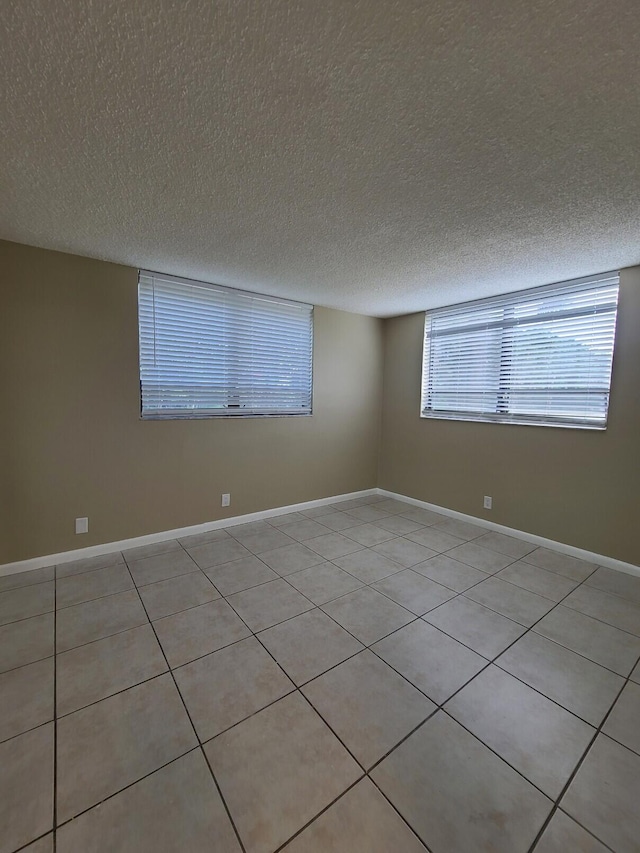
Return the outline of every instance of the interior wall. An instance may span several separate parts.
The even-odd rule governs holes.
[[[324,308],[315,308],[314,373],[314,408],[312,417],[146,421],[140,420],[137,321],[137,273],[135,269],[2,241],[0,248],[2,310],[0,314],[0,363],[3,411],[0,420],[0,564],[373,487],[377,479],[382,367],[382,320]],[[89,534],[74,535],[74,519],[89,516]],[[220,508],[222,492],[231,493],[230,509]]]
[[[414,314],[385,321],[385,357],[379,487],[638,565],[640,553],[640,266],[622,271],[608,426],[604,431],[424,419],[419,417],[424,314]],[[493,510],[483,510],[483,495],[493,496]]]

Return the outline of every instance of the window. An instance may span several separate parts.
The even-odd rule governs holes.
[[[189,418],[224,416],[310,415],[312,410],[312,364],[313,308],[309,305],[144,271],[139,272],[139,318],[141,413],[144,419]]]
[[[425,325],[421,413],[423,417],[580,427],[602,429],[606,428],[615,332],[619,275],[611,273],[426,312]]]

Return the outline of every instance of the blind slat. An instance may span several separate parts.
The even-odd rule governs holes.
[[[158,274],[139,271],[139,332],[142,417],[152,419],[260,415],[302,415],[312,413],[312,391],[313,306]]]
[[[616,322],[619,281],[617,272],[429,311],[425,316],[425,328],[421,414],[427,417],[602,428],[606,427]]]

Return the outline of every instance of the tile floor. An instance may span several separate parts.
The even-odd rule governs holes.
[[[0,579],[0,853],[81,853],[184,851],[416,853],[640,851],[640,580],[393,500],[369,497]]]

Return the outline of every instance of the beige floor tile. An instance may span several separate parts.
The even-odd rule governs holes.
[[[293,544],[296,541],[289,536],[281,529],[277,529],[269,525],[265,532],[258,533],[252,536],[244,536],[241,541],[243,546],[252,553],[258,555]]]
[[[618,596],[607,593],[593,587],[583,584],[571,593],[563,602],[565,606],[579,611],[635,635],[640,637],[640,605],[633,602],[627,601]]]
[[[595,734],[595,729],[517,679],[494,666],[490,666],[469,683],[446,704],[446,711],[552,799],[557,799]]]
[[[374,505],[364,505],[359,507],[355,507],[349,510],[349,513],[363,522],[368,523],[373,523],[383,519],[393,513],[386,512],[378,509],[379,504]]]
[[[420,619],[375,644],[372,650],[437,704],[441,704],[487,665],[487,661],[460,643]]]
[[[345,660],[363,649],[362,644],[324,613],[317,609],[302,614],[264,631],[259,634],[259,638],[293,681],[299,686]]]
[[[116,564],[109,567],[59,579],[56,583],[56,608],[60,609],[128,590],[133,588],[134,584],[126,564]]]
[[[250,637],[192,662],[174,671],[177,684],[197,733],[203,743],[295,689],[294,685],[270,655],[254,637]]]
[[[147,623],[148,619],[136,589],[124,592],[60,610],[56,616],[56,637],[57,651],[60,652]]]
[[[215,585],[221,594],[225,596],[277,579],[278,575],[272,570],[258,557],[252,555],[242,559],[207,569],[205,573]]]
[[[487,579],[487,574],[451,558],[444,554],[439,554],[422,563],[413,566],[413,570],[432,580],[457,592],[462,592],[482,581]]]
[[[432,550],[408,539],[403,537],[398,537],[394,539],[376,546],[373,550],[378,553],[394,561],[404,568],[407,568],[425,561],[436,554]]]
[[[50,723],[0,744],[0,822],[0,853],[9,853],[51,830],[53,825],[54,773],[54,724]]]
[[[457,546],[464,544],[464,540],[451,535],[433,527],[423,528],[413,533],[407,534],[406,538],[418,543],[428,548],[437,553],[441,553],[452,549]]]
[[[525,627],[463,596],[459,596],[426,614],[423,619],[488,659],[493,659],[525,632]]]
[[[197,566],[187,552],[181,549],[162,553],[127,563],[135,583],[138,587],[199,570]],[[227,543],[212,543],[211,547],[226,544]],[[211,546],[199,546],[205,548]]]
[[[314,551],[326,559],[331,560],[359,550],[363,547],[358,543],[337,532],[328,534],[311,539],[306,541],[306,545]]]
[[[91,557],[65,563],[59,564],[55,567],[56,578],[58,579],[110,566],[124,561],[123,556],[121,552],[113,552],[108,554]]]
[[[63,822],[188,751],[198,743],[171,675],[163,675],[59,719],[57,726],[57,809],[58,824]]]
[[[603,567],[599,567],[588,579],[586,582],[589,586],[593,586],[611,594],[617,595],[627,600],[640,604],[640,577],[611,569]]]
[[[52,720],[54,715],[54,662],[52,657],[3,673],[0,677],[0,742]]]
[[[432,713],[436,710],[436,706],[420,692],[369,650],[365,650],[307,684],[302,691],[331,728],[364,768],[369,769]]]
[[[640,656],[640,638],[570,608],[559,605],[534,626],[534,631],[626,677]]]
[[[538,548],[526,555],[523,559],[527,562],[545,569],[556,572],[578,582],[583,581],[593,573],[597,567],[596,565],[574,557],[551,550],[543,548]]]
[[[49,834],[41,838],[29,845],[20,852],[22,853],[53,853],[54,848],[53,843],[53,833],[49,833]]]
[[[391,514],[400,514],[413,508],[413,505],[407,502],[391,498],[386,498],[374,504],[377,510]]]
[[[252,522],[229,526],[226,531],[237,540],[241,542],[246,538],[249,538],[259,534],[267,532],[273,528],[265,519]]]
[[[302,696],[297,692],[282,699],[206,744],[205,749],[232,817],[248,853],[271,853],[298,831],[358,779],[361,774],[360,768]]]
[[[562,809],[617,853],[637,853],[640,834],[640,811],[638,807],[638,792],[640,788],[640,756],[605,736],[600,734],[578,771],[561,803]]]
[[[365,645],[369,645],[413,620],[416,616],[371,588],[365,587],[343,596],[324,605],[322,609]]]
[[[324,535],[330,532],[329,528],[309,518],[302,517],[302,519],[280,527],[279,529],[288,536],[297,541],[302,541]]]
[[[603,727],[602,731],[609,736],[640,755],[640,685],[629,680],[616,702]]]
[[[158,853],[162,851],[183,851],[189,853],[240,853],[241,849],[201,750],[194,750],[117,794],[59,829],[57,835],[57,853],[102,853],[107,850],[122,853]]]
[[[181,551],[181,546],[176,539],[155,542],[125,550],[123,556],[127,562],[135,561],[144,558],[174,551]]]
[[[557,810],[552,818],[535,848],[535,853],[607,853],[607,848],[574,821],[561,811]]]
[[[14,589],[30,586],[55,579],[55,568],[51,566],[28,571],[18,572],[10,575],[0,576],[0,593]]]
[[[251,632],[226,601],[218,600],[180,612],[159,620],[153,624],[170,666],[174,668],[249,636]]]
[[[344,512],[335,512],[322,516],[321,521],[323,526],[335,532],[343,531],[350,528],[362,524],[361,520],[354,517]]]
[[[409,539],[408,534],[416,532],[424,529],[422,524],[399,515],[394,515],[378,521],[376,525],[387,531],[396,535],[407,536]]]
[[[395,562],[371,549],[367,548],[348,555],[334,559],[334,563],[364,583],[368,584],[402,570],[402,566]]]
[[[486,529],[468,522],[453,518],[441,516],[439,520],[434,524],[434,528],[466,541],[473,540],[486,533]]]
[[[479,741],[440,711],[403,743],[373,771],[372,777],[404,818],[431,850],[450,853],[490,853],[497,851],[512,853],[527,853],[553,805],[549,800]]]
[[[491,577],[466,591],[465,596],[527,627],[531,626],[555,606],[551,600],[494,577]]]
[[[517,559],[521,559],[525,555],[536,549],[536,545],[518,538],[496,532],[491,531],[484,534],[475,541],[480,546]]]
[[[367,853],[389,853],[394,850],[403,853],[427,853],[426,849],[412,831],[368,778],[359,782],[283,849],[283,853]]]
[[[316,605],[321,605],[359,588],[363,585],[361,581],[331,563],[324,562],[307,569],[288,575],[287,581]]]
[[[635,682],[636,683],[640,683],[640,660],[637,665],[635,667],[630,676],[631,680]]]
[[[0,627],[0,673],[11,669],[28,664],[47,657],[54,653],[54,617],[52,612],[5,625]]]
[[[410,569],[406,569],[383,579],[373,584],[373,588],[387,596],[411,612],[420,616],[455,596],[454,592],[439,584]]]
[[[560,601],[577,586],[577,582],[557,574],[526,563],[523,561],[519,561],[502,570],[495,575],[498,579],[507,581],[556,602]]]
[[[308,610],[312,609],[314,605],[284,580],[280,579],[235,594],[228,597],[229,602],[253,632],[257,632],[265,629]]]
[[[251,552],[238,541],[234,538],[229,537],[225,539],[206,543],[195,547],[190,547],[187,552],[201,569],[206,569],[244,558],[249,556]]]
[[[401,515],[401,517],[415,522],[425,526],[430,526],[443,521],[446,518],[442,514],[429,510],[416,507],[405,510]]]
[[[371,547],[394,538],[396,535],[373,523],[367,523],[350,528],[343,534],[353,539],[360,544],[366,547]]]
[[[467,564],[472,567],[488,573],[494,573],[504,568],[514,561],[512,557],[503,555],[482,546],[475,541],[471,541],[455,547],[447,552],[448,556],[459,561]]]
[[[217,599],[220,595],[211,582],[201,571],[187,574],[154,583],[140,588],[140,596],[150,619],[155,620],[200,604]]]
[[[146,624],[68,651],[58,655],[56,665],[56,700],[58,716],[64,715],[156,676],[167,670],[166,662],[151,626]]]
[[[530,632],[519,640],[495,661],[498,665],[546,696],[593,725],[598,726],[615,700],[624,682],[620,676],[541,636]]]
[[[262,553],[260,556],[264,563],[280,576],[286,576],[290,574],[324,562],[323,558],[314,551],[308,548],[304,544],[298,543],[293,543],[286,546]]]
[[[0,626],[49,612],[54,609],[54,581],[49,581],[26,587],[19,588],[0,593]]]

